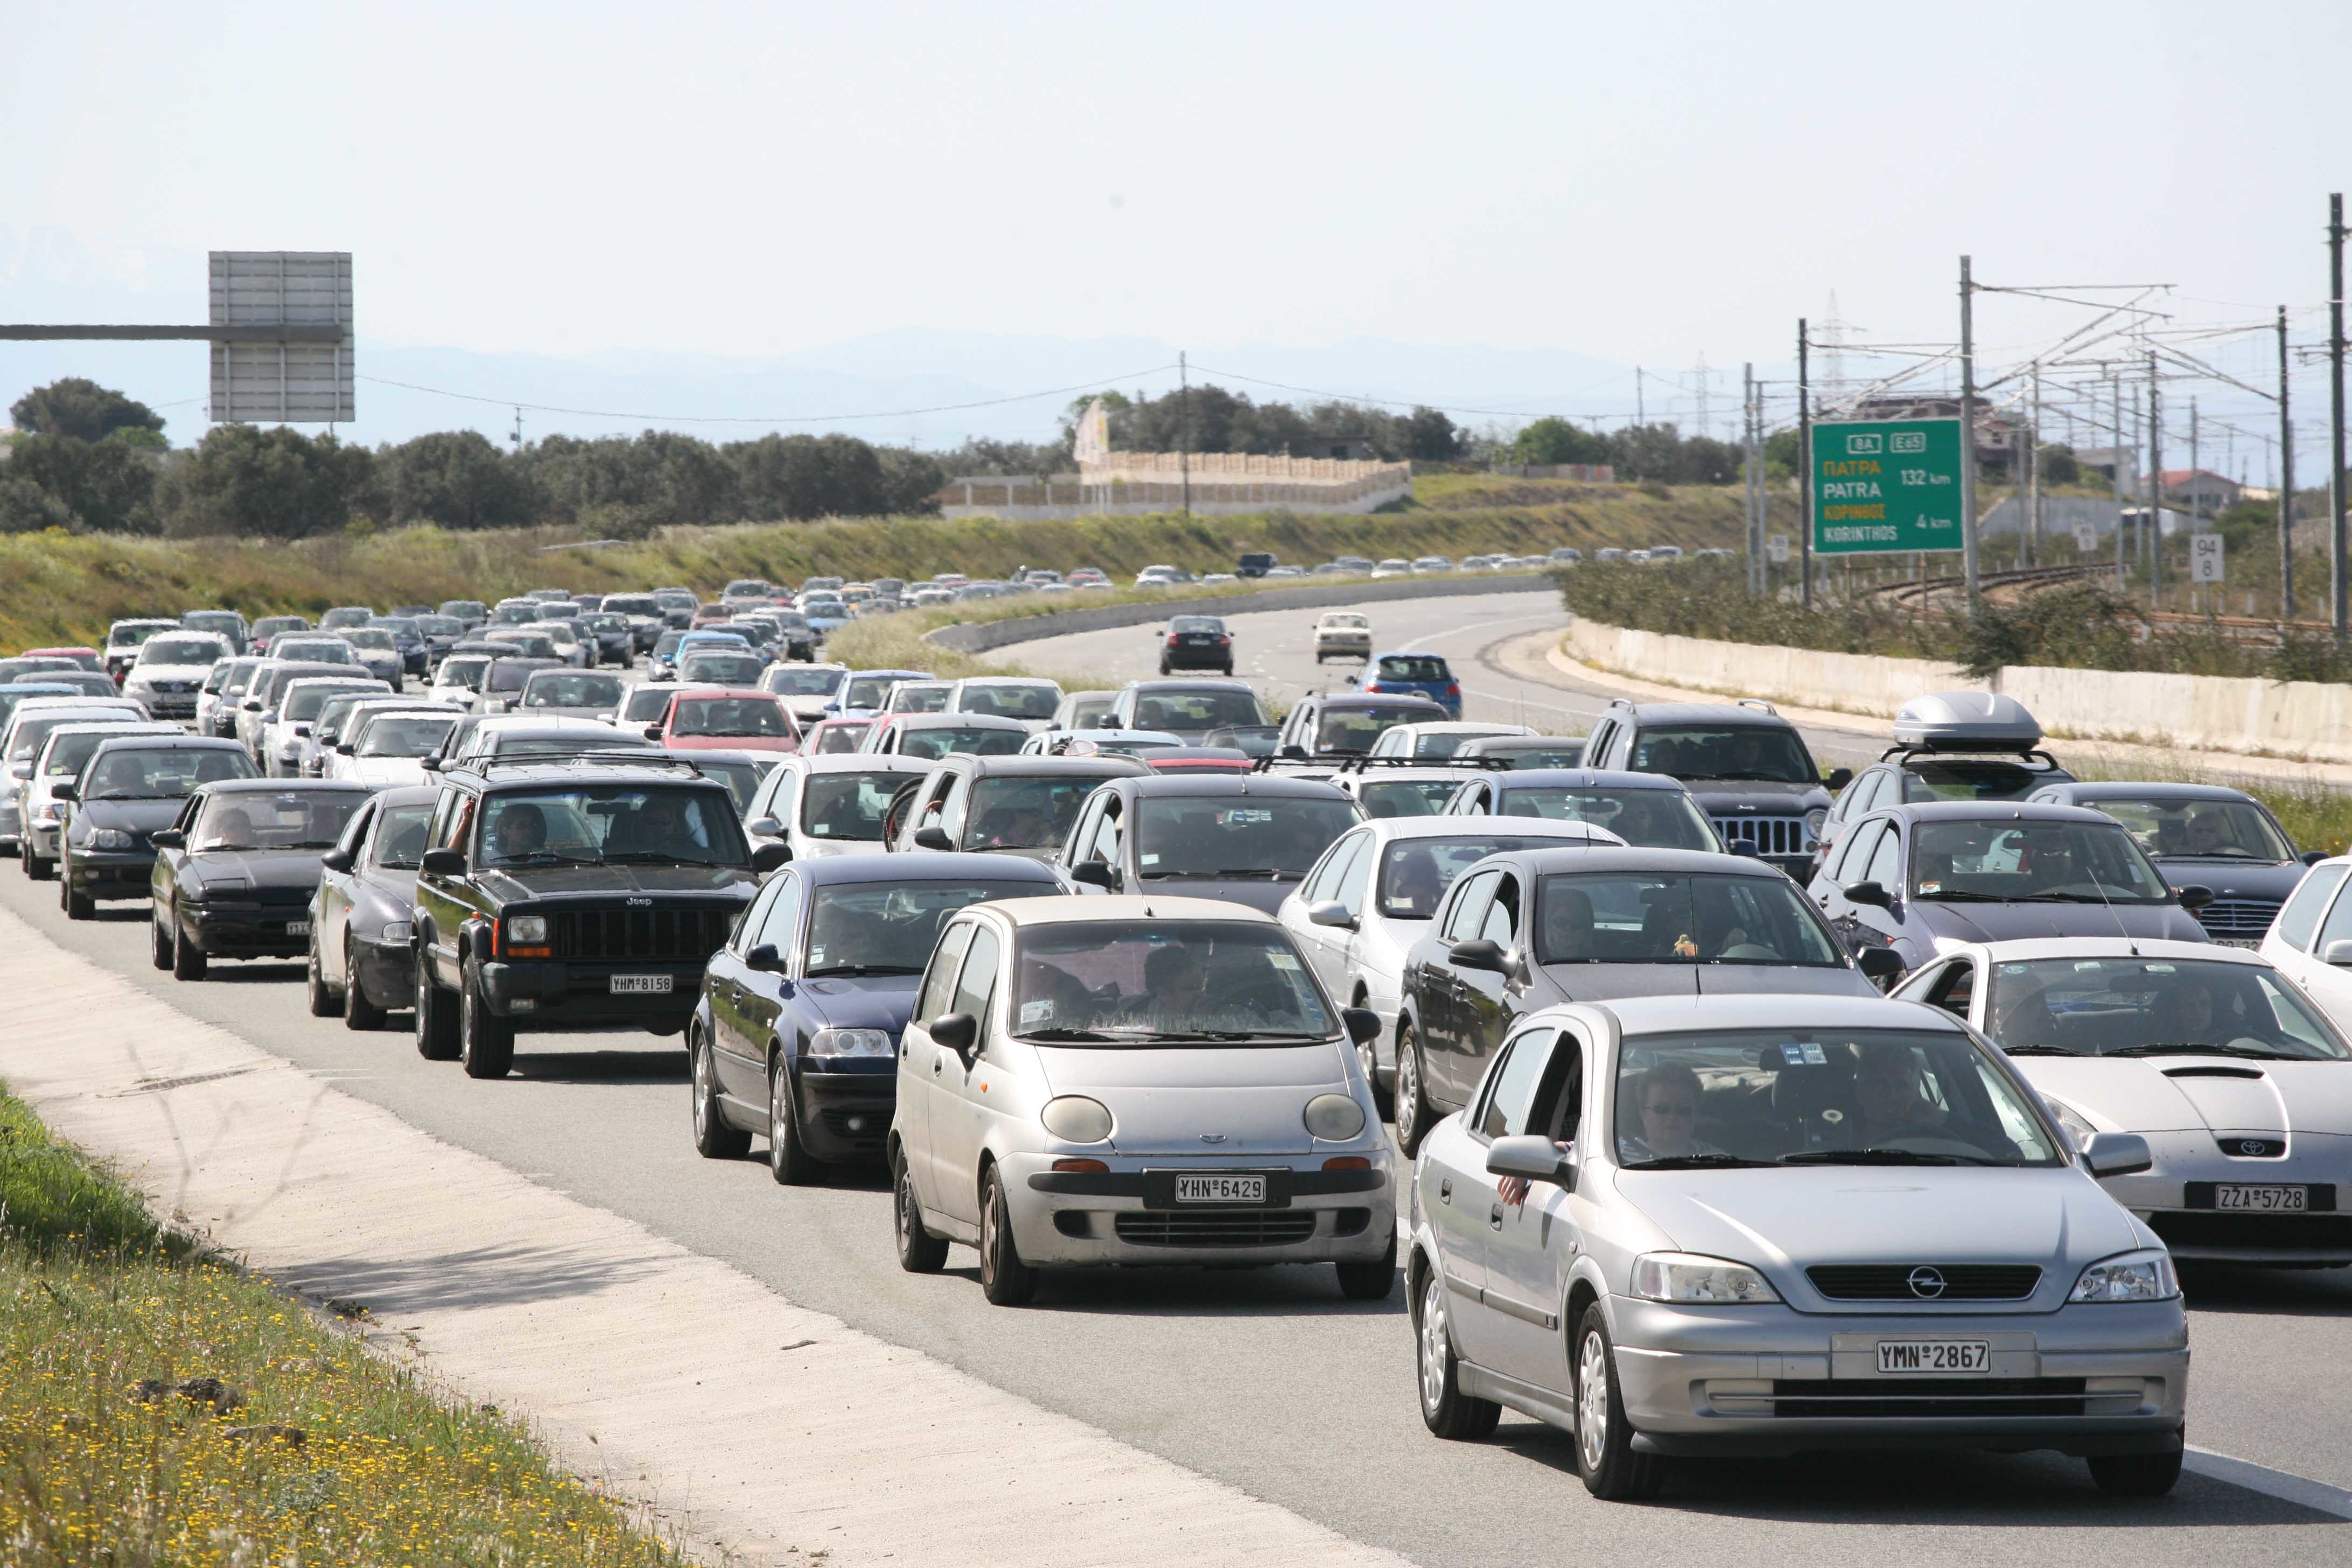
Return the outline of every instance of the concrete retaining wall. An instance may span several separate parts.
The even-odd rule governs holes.
[[[1222,615],[1350,605],[1361,603],[1425,597],[1540,591],[1553,586],[1547,575],[1523,573],[1451,574],[1383,580],[1303,584],[1299,586],[1246,594],[1138,602],[1055,612],[990,622],[956,624],[927,633],[924,641],[950,651],[970,654],[1022,642],[1096,630],[1158,623],[1178,614]]]
[[[2336,763],[2352,762],[2352,688],[2329,684],[2032,667],[2004,667],[1991,682],[1969,679],[1955,666],[1933,661],[1829,653],[1684,637],[1617,627],[1579,619],[1569,630],[1566,651],[1582,663],[1663,683],[1759,697],[1790,704],[1891,718],[1905,700],[1929,691],[1988,688],[2018,698],[2052,734],[2167,743],[2191,750],[2258,754]]]

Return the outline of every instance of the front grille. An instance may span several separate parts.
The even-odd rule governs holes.
[[[551,942],[555,958],[584,962],[642,962],[704,963],[726,941],[736,911],[731,908],[698,907],[561,910],[549,915]]]
[[[1760,856],[1790,856],[1811,853],[1814,846],[1802,816],[1769,816],[1739,815],[1712,818],[1713,824],[1727,845],[1745,842],[1753,846]]]
[[[1826,1380],[1775,1380],[1774,1415],[1788,1418],[1871,1418],[2079,1415],[2084,1413],[2084,1378],[1984,1378],[1911,1379],[1876,1378]]]
[[[2210,935],[2259,939],[2267,931],[2282,907],[2280,900],[2219,900],[2196,911],[2197,919]]]
[[[2169,1246],[2221,1248],[2296,1249],[2342,1249],[2352,1247],[2352,1215],[2327,1213],[2294,1215],[2205,1211],[2158,1211],[2148,1215],[2147,1224]]]
[[[1227,1210],[1193,1213],[1152,1211],[1118,1213],[1114,1219],[1117,1238],[1133,1245],[1196,1247],[1277,1246],[1303,1242],[1313,1235],[1316,1220],[1313,1211],[1282,1210]]]
[[[2038,1266],[1890,1264],[1813,1267],[1807,1270],[1808,1279],[1824,1298],[1843,1300],[2018,1300],[2032,1296],[2043,1272]],[[1932,1269],[1943,1279],[1942,1290],[1930,1293],[1915,1290],[1910,1282],[1913,1273],[1922,1268]]]
[[[2252,1135],[2216,1134],[2217,1148],[2225,1155],[2241,1158],[2283,1159],[2287,1153],[2287,1143],[2284,1138]]]

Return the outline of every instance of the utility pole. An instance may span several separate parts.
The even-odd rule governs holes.
[[[2201,530],[2203,519],[2200,471],[2200,437],[2197,400],[2193,393],[2190,398],[2189,453],[2190,457],[2189,480],[2191,500],[2191,539]],[[2191,592],[2202,592],[2210,597],[2211,590],[2195,590]]]
[[[2290,365],[2287,331],[2287,310],[2283,304],[2277,309],[2276,330],[2279,372],[2280,458],[2276,476],[2279,488],[2280,563],[2282,574],[2282,619],[2291,621],[2295,616],[2293,543],[2294,468],[2293,430],[2290,407]]]
[[[1812,590],[1811,538],[1812,514],[1812,469],[1811,447],[1811,416],[1810,394],[1808,325],[1805,319],[1800,318],[1798,337],[1800,460],[1800,513],[1798,531],[1801,554],[1801,605],[1809,611],[1812,606]]]
[[[1187,354],[1180,350],[1180,474],[1181,488],[1181,508],[1183,515],[1189,519],[1191,515],[1189,469],[1190,430],[1189,426],[1189,385]]]
[[[2152,349],[2147,353],[2149,377],[2148,405],[2149,473],[2147,516],[2151,585],[2150,594],[2151,610],[2158,608],[2162,584],[2161,535],[2161,402],[2156,353]]]
[[[1745,476],[1744,504],[1747,587],[1751,597],[1759,593],[1759,567],[1761,557],[1757,523],[1758,473],[1755,437],[1755,393],[1752,361],[1743,364],[1742,441]]]
[[[521,407],[518,405],[514,409],[514,425],[511,436],[515,455],[519,458],[521,450],[523,437],[523,419]]]
[[[1636,371],[1637,407],[1636,423],[1637,429],[1646,425],[1645,408],[1643,392],[1643,370],[1637,364]]]
[[[1968,614],[1974,620],[1979,609],[1979,569],[1975,494],[1976,469],[1975,408],[1973,353],[1971,258],[1963,255],[1959,259],[1962,485],[1963,564]]]
[[[2026,435],[2028,490],[2024,562],[2029,566],[2035,564],[2042,520],[2039,454],[2039,422],[2041,416],[2041,371],[2037,361],[2032,372],[2032,412]]]
[[[2331,195],[2329,231],[2330,271],[2330,330],[2329,351],[2331,403],[2330,468],[2328,479],[2329,530],[2331,562],[2331,618],[2334,636],[2341,641],[2347,634],[2347,528],[2343,479],[2346,465],[2345,322],[2344,247],[2347,232],[2343,220],[2343,198],[2340,193]]]
[[[2124,460],[2126,453],[2121,400],[2121,381],[2119,374],[2111,374],[2110,380],[2114,425],[2113,429],[2114,483],[2112,487],[2118,507],[2114,531],[2116,560],[2116,589],[2119,595],[2124,592],[2126,581],[2125,560],[2125,527],[2122,518],[2122,502],[2124,492]]]

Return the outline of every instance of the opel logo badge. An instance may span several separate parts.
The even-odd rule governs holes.
[[[1907,1286],[1915,1296],[1924,1299],[1939,1298],[1946,1289],[1946,1280],[1940,1271],[1931,1267],[1922,1266],[1912,1270],[1906,1279]]]
[[[1202,1133],[1198,1135],[1202,1142],[1213,1144],[1221,1143],[1225,1141],[1225,1135],[1221,1133]]]

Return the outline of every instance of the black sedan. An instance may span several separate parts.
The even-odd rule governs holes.
[[[896,1052],[941,923],[958,909],[991,900],[1058,895],[1067,889],[1050,868],[1018,857],[943,853],[917,856],[856,856],[798,861],[771,877],[725,946],[711,957],[689,1033],[696,1149],[708,1158],[740,1158],[755,1134],[769,1138],[771,1169],[779,1183],[802,1184],[821,1178],[828,1163],[878,1161],[896,1110]]]
[[[310,902],[320,878],[323,857],[336,847],[352,816],[366,803],[371,791],[342,783],[250,779],[204,785],[188,797],[173,826],[151,836],[157,853],[150,886],[155,962],[182,980],[202,980],[211,959],[302,958],[310,948]]]
[[[2042,787],[2027,798],[2036,804],[2088,806],[2117,819],[2153,859],[2171,888],[2208,885],[2215,897],[2193,913],[2217,943],[2257,947],[2308,866],[2326,857],[2322,849],[2299,852],[2275,817],[2254,797],[2238,789],[2211,784],[2068,782]]]
[[[151,835],[173,824],[190,793],[207,783],[256,777],[250,755],[235,741],[148,733],[100,742],[73,783],[58,792],[63,808],[58,873],[62,908],[69,920],[93,919],[97,901],[147,898],[156,854]]]
[[[352,815],[335,847],[322,858],[320,880],[311,903],[307,974],[309,1008],[314,1016],[341,1016],[349,1029],[364,1031],[383,1028],[387,1012],[410,1010],[414,1004],[413,920],[415,886],[431,815],[440,792],[437,786],[409,786],[382,792]]]

